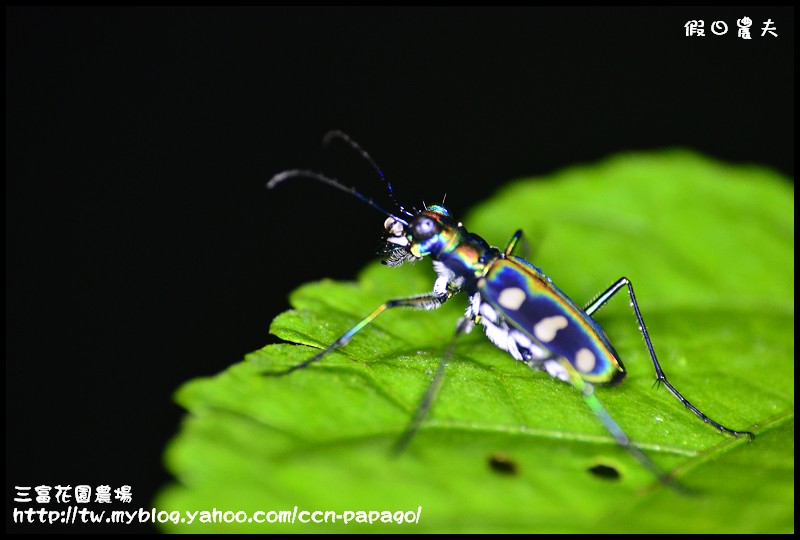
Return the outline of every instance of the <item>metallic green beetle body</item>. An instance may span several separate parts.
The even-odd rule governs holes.
[[[464,292],[471,298],[465,317],[484,326],[488,339],[513,357],[569,383],[572,377],[562,362],[567,361],[585,381],[597,384],[617,384],[625,377],[625,371],[622,362],[602,329],[539,269],[523,259],[492,247],[479,236],[468,232],[464,226],[451,219],[447,210],[441,206],[430,206],[413,217],[406,228],[390,217],[384,224],[387,231],[386,264],[393,266],[430,256],[438,276],[432,294],[445,299],[459,292]]]

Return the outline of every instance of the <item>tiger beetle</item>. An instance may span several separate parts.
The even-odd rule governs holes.
[[[436,371],[409,424],[394,446],[396,452],[402,451],[416,433],[432,405],[458,337],[471,331],[476,324],[482,325],[489,340],[515,359],[573,386],[615,441],[665,484],[681,487],[636,446],[601,404],[594,392],[594,385],[618,385],[627,374],[621,359],[604,331],[592,317],[616,293],[626,290],[657,377],[656,385],[663,384],[675,398],[702,420],[723,433],[754,438],[753,432],[733,430],[710,418],[687,400],[668,380],[659,362],[640,310],[631,281],[623,276],[582,309],[558,287],[539,268],[513,253],[522,236],[521,229],[516,232],[503,250],[493,247],[452,218],[444,205],[430,205],[410,212],[396,201],[391,184],[369,154],[347,135],[339,131],[331,131],[323,138],[326,145],[335,138],[345,142],[372,166],[385,184],[396,212],[390,212],[352,188],[348,188],[335,179],[310,170],[288,170],[272,176],[266,187],[271,188],[289,179],[305,177],[324,183],[353,196],[385,216],[382,254],[383,264],[392,267],[430,257],[437,276],[431,293],[387,301],[317,354],[301,363],[267,375],[282,376],[311,365],[347,343],[354,335],[388,309],[401,307],[428,310],[437,309],[457,293],[465,292],[470,299],[465,314],[458,322],[455,335],[442,357]]]

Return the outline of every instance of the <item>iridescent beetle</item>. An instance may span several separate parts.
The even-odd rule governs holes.
[[[515,359],[570,384],[579,391],[590,408],[617,442],[664,483],[675,485],[673,480],[632,443],[630,439],[604,408],[593,392],[594,385],[617,385],[627,374],[620,358],[605,333],[592,317],[609,299],[623,288],[627,288],[633,310],[655,369],[658,383],[664,384],[679,401],[701,419],[718,430],[732,435],[754,437],[753,432],[730,429],[711,419],[688,401],[668,380],[660,365],[640,311],[631,282],[624,276],[582,309],[556,286],[539,268],[512,254],[523,233],[518,230],[503,250],[494,247],[453,219],[445,207],[434,204],[418,211],[408,211],[394,199],[392,187],[374,161],[361,147],[342,132],[332,131],[325,136],[326,143],[335,138],[345,141],[368,161],[386,184],[397,213],[388,212],[372,200],[332,178],[309,170],[288,170],[274,176],[267,184],[270,189],[289,178],[306,177],[317,180],[350,194],[385,215],[385,265],[394,266],[431,257],[436,275],[432,293],[387,301],[319,353],[298,365],[269,375],[284,375],[306,367],[346,344],[359,331],[387,309],[401,307],[434,310],[457,293],[464,292],[469,296],[469,304],[456,329],[456,335],[440,362],[439,366],[409,425],[395,445],[396,452],[402,450],[415,434],[426,415],[441,384],[445,367],[458,336],[471,331],[475,324],[483,325],[488,339]]]

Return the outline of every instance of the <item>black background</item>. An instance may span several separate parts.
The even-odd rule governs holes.
[[[371,168],[341,144],[323,150],[321,136],[332,127],[346,131],[367,148],[393,182],[399,199],[409,206],[447,196],[448,207],[457,217],[512,178],[549,172],[627,150],[685,146],[728,161],[763,163],[794,177],[794,94],[793,8],[561,9],[6,9],[6,502],[13,508],[14,485],[133,485],[133,507],[149,507],[156,490],[171,479],[161,465],[162,452],[184,413],[170,400],[172,391],[189,378],[214,374],[272,340],[267,330],[272,317],[288,308],[287,293],[302,282],[327,277],[350,279],[375,253],[383,217],[363,205],[322,185],[300,181],[267,192],[264,181],[284,168],[310,167],[338,177],[372,196],[385,193]],[[690,19],[705,19],[706,37],[686,38],[683,25]],[[736,38],[736,20],[747,15],[754,21],[750,42]],[[714,37],[709,28],[714,19],[728,22],[729,34]],[[760,36],[766,19],[774,21],[778,37]],[[100,531],[109,527],[75,525],[65,530]],[[11,525],[9,509],[6,528],[21,532],[36,527]],[[115,528],[120,531],[155,530],[147,525]]]

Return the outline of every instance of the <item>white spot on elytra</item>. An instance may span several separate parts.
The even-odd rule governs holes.
[[[539,321],[533,328],[534,334],[538,340],[544,343],[548,343],[554,339],[558,331],[567,327],[568,325],[568,320],[563,315],[554,315],[556,316],[547,317]]]
[[[503,307],[510,310],[517,310],[521,306],[525,299],[526,295],[522,289],[515,287],[508,287],[501,292],[498,298],[498,303]]]
[[[587,348],[582,348],[577,353],[575,357],[575,367],[581,372],[586,373],[590,372],[594,369],[596,362],[596,358],[593,352]]]

